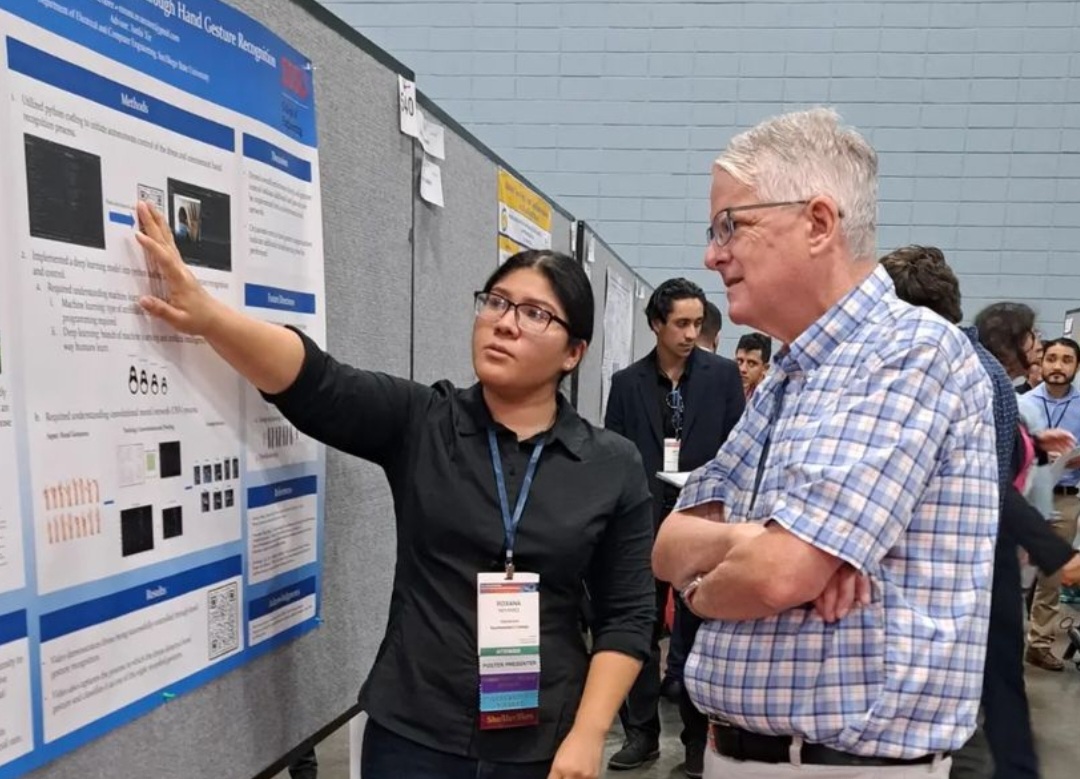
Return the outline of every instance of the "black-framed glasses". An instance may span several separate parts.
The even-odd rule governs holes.
[[[725,246],[733,238],[736,227],[732,214],[737,212],[796,205],[804,205],[810,202],[809,200],[797,200],[793,201],[783,201],[762,203],[731,207],[720,211],[706,230],[708,242],[714,244],[719,248]]]
[[[667,407],[672,411],[672,426],[675,430],[676,438],[681,439],[685,410],[684,400],[681,388],[677,387],[668,392],[666,398]]]
[[[553,320],[570,332],[569,323],[547,310],[537,305],[528,303],[517,304],[498,294],[487,292],[475,292],[474,296],[476,317],[493,323],[501,320],[508,310],[513,309],[518,327],[525,331],[536,333],[541,333],[547,330]]]

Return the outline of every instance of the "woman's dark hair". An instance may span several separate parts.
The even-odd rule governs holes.
[[[565,312],[565,318],[569,325],[569,333],[572,341],[591,342],[594,328],[595,304],[590,282],[580,264],[565,254],[548,250],[526,250],[510,257],[489,277],[483,288],[483,292],[488,292],[510,274],[521,269],[535,269],[544,275]]]
[[[981,344],[1003,365],[1010,376],[1017,376],[1026,371],[1030,366],[1027,356],[1026,343],[1029,338],[1033,338],[1036,318],[1034,310],[1025,304],[1012,302],[999,302],[985,308],[975,317],[975,323]]]
[[[701,301],[704,310],[708,302],[702,289],[696,284],[684,278],[673,278],[662,282],[652,294],[646,306],[645,313],[650,326],[655,322],[666,324],[676,301],[684,299],[696,299]]]

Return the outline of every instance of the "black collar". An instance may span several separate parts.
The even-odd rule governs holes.
[[[557,395],[557,411],[555,423],[550,431],[549,442],[557,442],[578,459],[584,459],[587,440],[587,426],[560,391]],[[484,401],[480,382],[460,392],[460,400],[464,413],[458,416],[455,425],[458,434],[462,436],[471,436],[486,432],[489,428],[494,428],[497,432],[510,431],[493,419]]]
[[[692,372],[699,349],[695,347],[688,356],[684,368],[683,373],[680,379],[680,385],[688,379]],[[670,379],[661,370],[656,347],[648,353],[645,359],[650,362],[653,368],[653,373],[670,381]]]

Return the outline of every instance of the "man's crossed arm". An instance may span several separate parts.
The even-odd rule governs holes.
[[[772,616],[811,602],[825,621],[841,620],[857,603],[868,604],[870,599],[869,580],[843,561],[807,543],[776,523],[726,523],[723,503],[710,503],[691,509],[672,513],[662,524],[653,550],[653,569],[657,577],[683,589],[700,575],[703,579],[695,589],[689,607],[704,619],[751,620]]]

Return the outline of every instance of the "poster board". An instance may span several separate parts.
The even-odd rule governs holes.
[[[654,290],[652,286],[641,277],[637,277],[636,282],[634,324],[634,333],[633,352],[635,360],[640,359],[656,347],[656,337],[649,326],[645,313],[646,305]]]
[[[626,306],[635,306],[636,275],[588,223],[578,222],[575,253],[590,279],[596,304],[593,342],[577,373],[576,400],[578,411],[586,419],[599,426],[603,424],[604,402],[609,385],[605,388],[605,375],[625,366],[621,364],[626,358],[627,350],[633,358],[634,320],[633,310],[627,311]],[[613,303],[618,309],[608,307],[609,291],[609,280],[613,274],[617,285]],[[625,324],[616,329],[611,329],[616,321],[629,324],[629,332]],[[607,349],[608,341],[614,345],[613,351]]]
[[[1063,329],[1063,335],[1076,341],[1080,335],[1080,308],[1075,308],[1067,311],[1064,316]]]
[[[37,38],[26,18],[1,24],[5,87],[12,91],[9,53],[14,50],[17,79],[31,79],[35,57],[41,63],[40,53],[28,52],[26,46],[53,57],[44,75],[55,78],[76,64],[99,78],[127,87],[65,97],[60,85],[46,84],[54,107],[73,98],[95,104],[82,111],[64,111],[33,125],[36,135],[57,134],[62,120],[76,134],[45,138],[75,151],[60,154],[76,182],[95,179],[94,149],[78,149],[73,140],[103,134],[88,123],[94,118],[117,133],[107,135],[111,143],[131,143],[129,138],[145,138],[139,149],[154,150],[154,139],[185,174],[156,187],[157,169],[133,152],[119,165],[110,156],[99,168],[103,173],[100,231],[91,220],[50,225],[48,218],[34,223],[33,231],[66,230],[82,242],[65,254],[86,256],[96,249],[102,231],[111,250],[114,231],[131,230],[131,207],[139,192],[116,177],[130,175],[124,164],[154,181],[137,181],[159,190],[174,227],[180,226],[179,209],[184,207],[190,239],[201,233],[206,243],[218,245],[186,248],[202,255],[189,257],[200,273],[215,282],[214,292],[267,317],[306,327],[315,338],[348,361],[381,367],[408,376],[408,327],[388,333],[375,305],[386,297],[408,299],[411,275],[408,231],[411,228],[410,183],[413,166],[409,147],[390,131],[396,118],[391,57],[358,44],[358,36],[314,4],[311,7],[271,0],[236,0],[237,10],[209,2],[185,2],[186,9],[195,16],[166,23],[149,17],[160,12],[168,20],[160,4],[117,1],[116,19],[96,20],[94,8],[78,7],[67,17],[87,37],[103,36],[112,42],[96,51],[92,44],[77,42],[62,47]],[[276,488],[293,468],[307,468],[296,477],[306,483],[287,485],[302,506],[314,505],[325,521],[304,544],[304,553],[320,555],[313,567],[309,562],[287,573],[293,576],[256,605],[254,568],[245,569],[249,543],[256,534],[155,563],[148,583],[140,566],[107,580],[108,596],[122,585],[144,598],[178,602],[168,577],[174,575],[212,577],[233,572],[245,587],[236,592],[243,600],[234,615],[236,634],[244,648],[222,656],[212,667],[175,677],[175,683],[157,685],[152,693],[119,707],[59,738],[46,737],[45,715],[34,714],[34,751],[29,758],[0,759],[0,775],[20,775],[39,763],[45,763],[33,776],[101,776],[115,773],[117,765],[133,776],[178,777],[204,775],[250,777],[267,769],[293,747],[352,710],[356,692],[381,636],[381,623],[388,600],[390,565],[384,564],[393,546],[392,525],[379,522],[389,514],[390,498],[380,473],[334,453],[322,455],[313,467],[304,456],[272,468],[256,477],[246,462],[259,456],[247,434],[247,424],[273,426],[270,419],[250,419],[233,410],[227,430],[248,445],[228,456],[186,458],[199,450],[179,435],[181,477],[176,472],[176,446],[166,445],[152,451],[144,444],[143,458],[131,451],[124,459],[126,481],[155,473],[158,480],[187,479],[196,496],[191,517],[182,496],[184,529],[201,517],[201,490],[195,491],[193,466],[199,464],[200,488],[205,485],[202,458],[210,465],[211,484],[240,482],[228,507],[225,489],[208,491],[211,515],[226,516],[244,502],[245,510],[265,508],[251,489],[270,489],[269,502],[282,496]],[[185,25],[172,35],[184,41],[184,57],[159,55],[158,62],[191,80],[181,85],[157,78],[151,66],[123,69],[93,59],[115,45],[145,57],[145,40],[135,29],[169,41],[169,24]],[[271,69],[270,57],[278,70],[273,75],[274,101],[260,98],[255,79],[245,77],[246,94],[230,89],[226,99],[240,102],[232,106],[216,102],[210,88],[201,94],[193,83],[226,70],[238,78],[249,60],[250,67]],[[310,602],[313,592],[326,592],[317,615],[303,610],[299,623],[274,619],[279,641],[257,642],[258,652],[249,652],[253,617],[290,611],[298,603]],[[182,377],[157,370],[159,400],[168,386],[168,397],[180,401],[185,393],[184,381],[222,387],[213,367],[185,361]],[[77,621],[100,612],[83,608],[85,593],[73,586],[44,593],[52,600],[44,608]],[[102,503],[106,501],[103,478],[78,475],[69,495],[57,500],[56,509],[83,509],[78,499],[93,502],[99,489]],[[60,618],[44,621],[35,606],[23,609],[28,615],[26,645],[37,643],[65,627]],[[0,125],[3,145],[18,149],[19,127],[10,126],[41,111],[19,101]],[[0,371],[13,379],[26,363],[27,346],[0,346]],[[283,255],[294,258],[288,279],[269,268],[244,268],[236,260],[240,247],[246,246],[245,260],[261,256],[280,268]],[[178,128],[157,123],[180,122],[180,129],[202,133],[200,143],[217,150],[199,156],[175,141]],[[5,592],[0,613],[9,614],[39,595],[29,587]],[[72,521],[68,543],[94,542],[97,519]],[[45,14],[62,5],[4,1],[3,13]],[[154,549],[164,546],[164,525],[176,529],[176,515],[152,511]],[[24,191],[21,207],[10,200],[19,196],[19,187],[4,188],[5,218],[28,213],[30,194]],[[54,284],[70,282],[71,292],[52,292],[85,304],[93,287],[81,279],[53,279]],[[231,270],[222,264],[222,195],[228,195]],[[31,169],[40,170],[41,160],[55,162],[58,150],[33,141]],[[241,213],[240,208],[277,206],[273,226]],[[147,555],[147,534],[128,532],[129,556]],[[115,383],[134,387],[142,399],[142,364],[136,365],[135,381],[131,382],[127,364]],[[4,164],[20,166],[21,183],[26,186],[26,141]],[[292,448],[297,439],[283,428],[270,434],[277,450]],[[154,344],[161,368],[169,365],[167,350],[194,346],[163,341]],[[225,413],[217,401],[175,404],[205,413]],[[29,511],[39,492],[35,487],[19,494],[23,515],[36,516]],[[23,414],[27,403],[8,387],[8,413]],[[134,511],[126,519],[132,531],[146,529],[145,511]],[[325,292],[322,271],[295,257],[325,254]],[[216,555],[222,548],[239,549],[239,554],[198,564],[200,554]],[[212,141],[224,142],[223,125],[234,137],[234,159]],[[155,369],[147,357],[146,399],[153,398]],[[110,391],[92,384],[91,374],[81,374],[88,397]],[[318,95],[320,111],[303,118],[304,101]],[[66,92],[101,83],[93,78],[78,78]],[[173,650],[145,664],[172,665]],[[288,34],[289,44],[277,51],[273,32]],[[355,132],[366,133],[363,154],[356,153]],[[224,46],[240,58],[231,62],[226,55],[209,56]],[[38,555],[27,541],[25,559],[32,567]],[[79,316],[104,317],[103,310],[77,309]],[[298,52],[313,53],[320,59],[310,68]],[[158,129],[134,132],[122,128],[133,123]],[[251,115],[260,105],[273,113],[272,118]],[[282,211],[299,211],[304,228],[294,230],[296,217]],[[221,273],[243,278],[229,288]],[[37,586],[38,570],[28,570],[27,581]],[[122,255],[133,270],[139,254]],[[20,182],[20,177],[5,169],[5,181]],[[236,183],[233,173],[241,169],[246,185]],[[168,626],[150,619],[150,631]],[[369,585],[360,589],[348,585],[362,579]],[[276,120],[286,129],[278,136],[273,127]],[[215,509],[215,492],[221,492],[221,509]],[[386,258],[358,265],[357,258]],[[170,144],[153,134],[168,131]],[[228,178],[224,185],[200,177]],[[90,265],[61,267],[87,272]],[[313,480],[317,493],[302,493]],[[116,517],[123,550],[123,523]],[[297,137],[297,129],[311,141],[310,146]],[[42,684],[30,681],[30,696]],[[206,65],[200,57],[222,58]],[[94,112],[109,112],[109,123]],[[30,234],[35,241],[57,240]],[[102,104],[105,98],[115,101],[116,107]],[[304,172],[299,178],[283,168]],[[324,221],[335,229],[323,233]],[[71,704],[57,715],[76,710]],[[232,391],[243,392],[237,379]],[[256,18],[240,21],[244,12]],[[334,68],[318,68],[333,60]],[[291,511],[292,503],[277,506]]]
[[[166,298],[169,291],[134,239],[136,200],[149,201],[162,213],[182,257],[210,294],[258,318],[298,327],[325,344],[326,333],[319,156],[310,61],[255,20],[215,0],[147,7],[88,5],[77,8],[2,0],[0,14],[4,34],[0,86],[13,97],[0,123],[4,181],[23,185],[0,188],[0,214],[17,260],[0,269],[4,393],[11,396],[0,445],[7,484],[0,485],[0,631],[5,637],[0,777],[39,766],[317,626],[321,593],[319,544],[325,495],[325,452],[238,380],[202,338],[186,336],[146,316],[136,303],[144,295]]]
[[[635,295],[635,277],[614,265],[609,265],[606,271],[604,307],[604,322],[601,361],[601,417],[605,416],[608,395],[614,374],[630,365],[633,359],[633,340],[634,336],[633,319]]]

